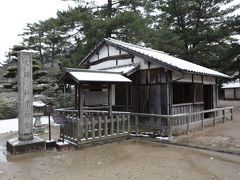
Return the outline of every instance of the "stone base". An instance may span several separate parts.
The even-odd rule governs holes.
[[[55,140],[46,140],[46,148],[49,149],[55,148],[56,142]]]
[[[28,140],[24,141],[17,139],[19,138],[13,139],[11,139],[7,141],[7,151],[14,155],[30,152],[41,151],[46,149],[46,144],[44,140],[34,136],[32,140]]]
[[[71,149],[71,144],[70,144],[66,142],[62,143],[64,142],[57,142],[56,144],[56,148],[58,151],[67,150]]]

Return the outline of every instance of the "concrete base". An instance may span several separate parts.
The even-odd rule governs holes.
[[[56,142],[55,140],[46,140],[46,148],[49,149],[55,148]]]
[[[14,155],[30,152],[41,151],[46,149],[46,144],[44,140],[34,136],[32,140],[28,140],[24,141],[17,139],[19,138],[13,139],[11,139],[7,141],[7,151]]]
[[[65,150],[69,150],[72,146],[72,145],[66,142],[62,143],[64,142],[57,142],[55,147],[57,147],[55,148],[59,151]]]

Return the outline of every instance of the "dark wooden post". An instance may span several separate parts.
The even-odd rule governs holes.
[[[75,109],[77,109],[78,105],[78,85],[76,83],[74,87],[75,89]]]
[[[223,115],[223,123],[225,123],[225,110],[222,111]]]
[[[128,101],[129,97],[128,88],[128,84],[126,84],[126,110],[128,113],[129,109],[129,102]]]
[[[83,89],[80,84],[78,88],[79,94],[79,111],[78,109],[79,113],[79,118],[77,120],[77,129],[78,141],[82,141],[81,140],[83,136],[83,100],[84,102],[83,95]]]
[[[109,114],[111,126],[111,135],[113,135],[113,124],[114,126],[113,122],[112,109],[112,88],[110,83],[108,90],[108,98],[109,112],[108,111]]]
[[[233,109],[230,109],[231,116],[230,120],[233,120]]]

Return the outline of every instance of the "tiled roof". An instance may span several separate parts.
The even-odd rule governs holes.
[[[223,89],[232,88],[240,88],[240,80],[238,79],[234,80],[236,81],[227,82],[229,83],[224,83],[222,87]]]
[[[178,70],[190,73],[205,75],[209,75],[211,76],[229,78],[229,76],[227,75],[211,69],[195,64],[179,58],[170,55],[164,52],[156,50],[153,49],[127,43],[117,40],[110,38],[106,38],[104,39],[107,44],[111,44],[116,46],[121,49],[123,49],[128,52],[135,53],[139,54],[154,60],[154,62],[158,62],[169,67],[171,67],[177,70]]]

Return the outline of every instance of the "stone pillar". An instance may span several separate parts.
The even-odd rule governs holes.
[[[46,149],[46,144],[44,140],[33,136],[33,113],[32,90],[32,53],[30,52],[25,51],[21,51],[18,58],[18,123],[19,125],[18,138],[8,140],[6,144],[7,150],[9,152],[13,155],[29,152],[44,150]]]
[[[19,134],[19,140],[32,140],[33,138],[33,121],[32,90],[32,54],[27,52],[20,52],[18,60],[18,114]]]

